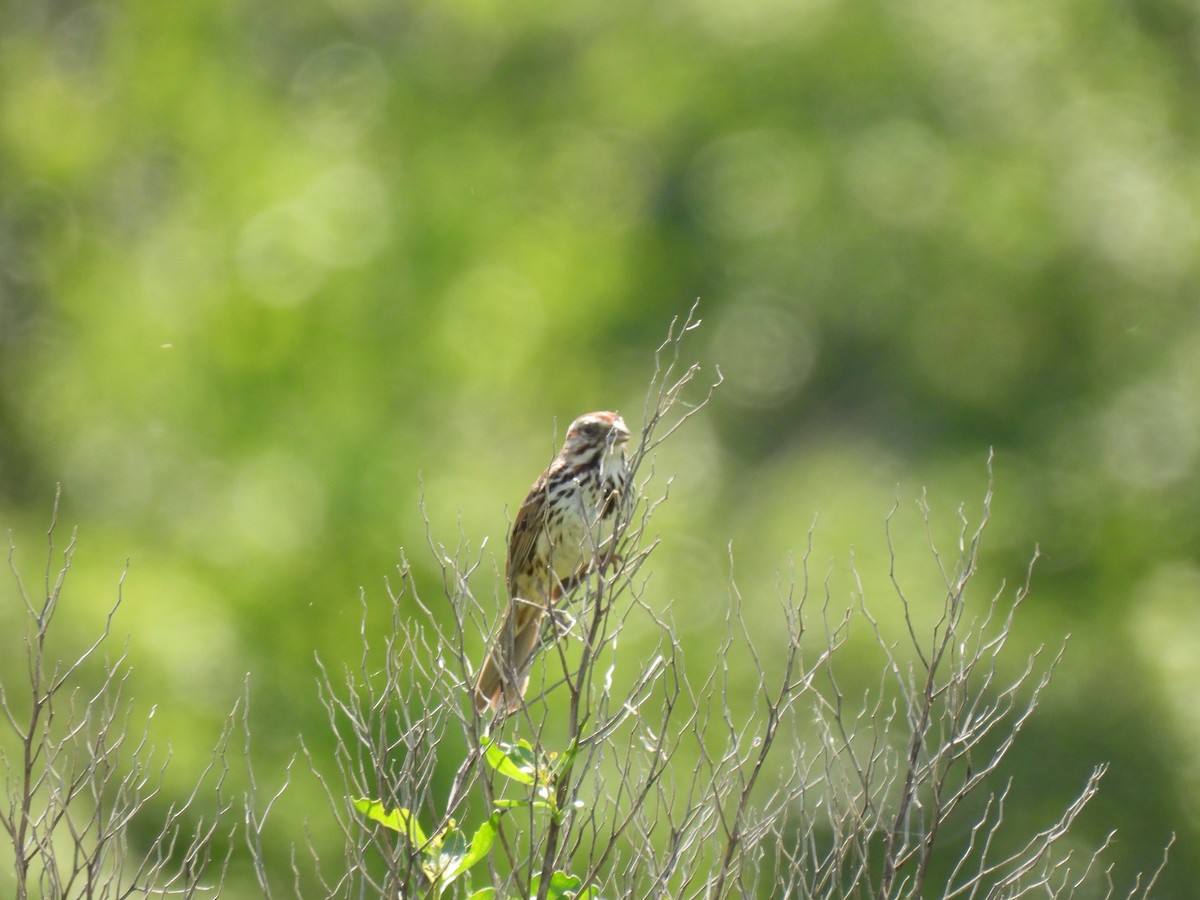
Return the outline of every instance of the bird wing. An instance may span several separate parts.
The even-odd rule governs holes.
[[[535,554],[538,537],[543,530],[547,493],[548,473],[540,477],[532,488],[519,509],[513,524],[509,540],[507,563],[507,581],[510,597],[517,594],[514,585],[515,577],[519,572],[530,569],[530,562]],[[535,601],[541,598],[524,598]]]

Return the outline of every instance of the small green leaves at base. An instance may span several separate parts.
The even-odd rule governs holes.
[[[486,857],[492,848],[498,828],[500,812],[494,812],[474,833],[468,843],[465,833],[451,820],[431,838],[427,838],[411,811],[402,807],[386,811],[381,801],[360,798],[352,800],[353,807],[369,819],[404,836],[415,853],[419,853],[422,872],[439,896],[457,879]]]
[[[551,877],[547,895],[548,900],[592,900],[593,894],[591,889],[580,891],[583,881],[579,876],[569,874],[562,871],[555,871]],[[541,875],[535,875],[531,883],[529,896],[534,899],[539,893]]]
[[[498,774],[523,784],[534,786],[537,780],[537,762],[535,754],[529,743],[523,739],[514,745],[504,745],[485,736],[481,742],[485,760]]]
[[[354,809],[374,821],[390,829],[403,834],[414,849],[421,849],[429,842],[414,815],[407,809],[399,807],[387,813],[381,801],[364,798],[352,799]]]

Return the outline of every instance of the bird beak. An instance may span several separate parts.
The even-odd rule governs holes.
[[[617,444],[622,444],[627,442],[631,436],[630,431],[621,418],[616,418],[613,422],[611,433],[613,442]]]

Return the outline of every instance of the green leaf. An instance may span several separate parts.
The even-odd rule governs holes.
[[[531,747],[523,740],[515,747],[503,745],[486,737],[482,741],[485,760],[497,773],[522,784],[533,785],[536,781],[536,762]]]
[[[507,751],[510,759],[522,769],[531,772],[535,772],[540,768],[539,764],[538,755],[528,741],[521,739],[514,745],[508,746]]]
[[[578,892],[584,881],[578,876],[559,871],[552,873],[547,894],[548,900],[588,900],[591,896],[591,890]],[[532,877],[529,897],[536,897],[540,886],[540,874]]]
[[[554,762],[552,769],[556,777],[561,773],[570,768],[579,750],[579,743],[575,740]]]
[[[496,892],[494,887],[485,887],[469,895],[468,900],[494,900],[495,894]]]
[[[462,832],[457,830],[445,834],[440,848],[435,857],[431,855],[428,861],[423,867],[428,878],[437,885],[439,894],[447,888],[465,869],[461,868],[461,862],[467,853],[466,840]]]
[[[443,876],[443,883],[448,884],[471,868],[480,861],[485,858],[493,845],[499,821],[499,813],[494,813],[476,831],[472,838],[470,848],[460,855],[454,865],[446,870]]]
[[[548,894],[548,898],[574,898],[583,883],[582,878],[561,871],[557,871],[552,874]]]
[[[364,798],[352,799],[353,807],[368,818],[390,829],[405,835],[411,845],[415,848],[422,848],[429,842],[413,813],[405,808],[397,808],[387,813],[381,801]]]

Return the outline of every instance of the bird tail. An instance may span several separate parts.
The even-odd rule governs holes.
[[[499,632],[478,674],[474,692],[474,702],[477,712],[483,713],[489,708],[511,714],[521,708],[525,691],[529,680],[529,671],[546,611],[541,605],[519,598],[512,598]]]

